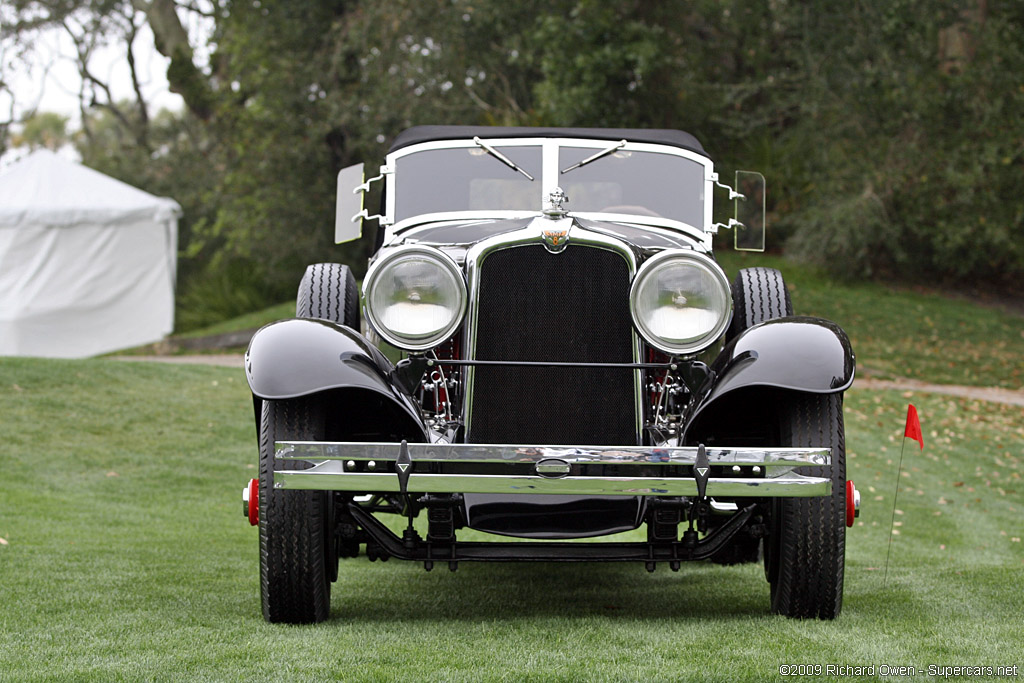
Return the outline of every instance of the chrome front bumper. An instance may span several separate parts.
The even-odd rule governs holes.
[[[595,446],[526,446],[520,445],[330,442],[276,442],[277,459],[310,461],[313,468],[274,472],[274,488],[346,491],[364,493],[461,493],[653,496],[697,496],[698,447]],[[706,496],[720,498],[811,497],[830,495],[832,482],[826,477],[808,476],[792,471],[799,466],[829,466],[830,448],[707,448]]]

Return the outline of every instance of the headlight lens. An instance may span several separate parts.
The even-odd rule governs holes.
[[[671,250],[662,252],[645,262],[634,279],[630,297],[633,320],[641,335],[654,347],[674,355],[692,354],[701,351],[720,337],[730,321],[732,304],[730,288],[725,274],[713,260],[697,252]]]
[[[412,351],[426,350],[448,338],[460,324],[466,308],[466,289],[461,270],[450,258],[438,250],[429,247],[409,246],[396,249],[375,263],[367,274],[364,283],[364,304],[368,321],[381,336],[396,347]]]

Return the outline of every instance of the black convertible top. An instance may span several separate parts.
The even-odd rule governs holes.
[[[669,145],[695,152],[705,156],[709,156],[700,143],[693,135],[682,131],[667,129],[572,128],[544,127],[507,127],[425,125],[410,128],[399,134],[392,143],[391,152],[419,143],[443,140],[468,139],[477,136],[483,139],[541,137],[560,137],[583,138],[614,141],[625,139],[631,142],[651,143]]]

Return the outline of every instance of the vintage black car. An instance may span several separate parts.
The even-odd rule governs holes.
[[[378,176],[364,183],[362,164],[340,172],[336,241],[359,238],[364,218],[378,219],[378,245],[359,292],[349,267],[333,263],[310,265],[299,285],[296,318],[270,324],[254,335],[244,360],[259,432],[260,474],[245,490],[245,513],[259,528],[263,616],[270,622],[309,622],[327,619],[340,558],[400,559],[455,568],[468,561],[629,561],[678,570],[682,561],[705,560],[726,564],[764,561],[772,611],[794,617],[835,618],[842,603],[845,533],[859,507],[857,491],[846,479],[842,401],[854,375],[854,355],[845,332],[828,320],[795,316],[781,274],[769,268],[744,268],[731,283],[712,255],[712,238],[720,228],[734,229],[737,248],[764,250],[764,179],[757,173],[737,172],[736,189],[721,183],[709,155],[694,136],[674,130],[420,126],[398,135]],[[716,186],[736,203],[736,218],[715,224],[711,209]],[[383,183],[382,207],[376,217],[361,208],[364,193],[376,182]],[[623,540],[578,541],[643,528]],[[474,540],[458,540],[462,529],[475,529]]]

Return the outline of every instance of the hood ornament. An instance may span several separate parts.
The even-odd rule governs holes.
[[[569,211],[563,207],[563,203],[569,202],[569,198],[560,187],[556,187],[548,196],[547,200],[548,204],[548,208],[543,209],[543,214],[547,217],[554,220],[564,218]]]
[[[567,218],[568,210],[562,205],[570,200],[560,187],[556,187],[547,197],[548,208],[543,209],[542,215],[552,223],[545,223],[542,219],[541,234],[545,249],[550,253],[556,254],[565,250],[569,240],[569,233],[573,222],[573,218]]]

